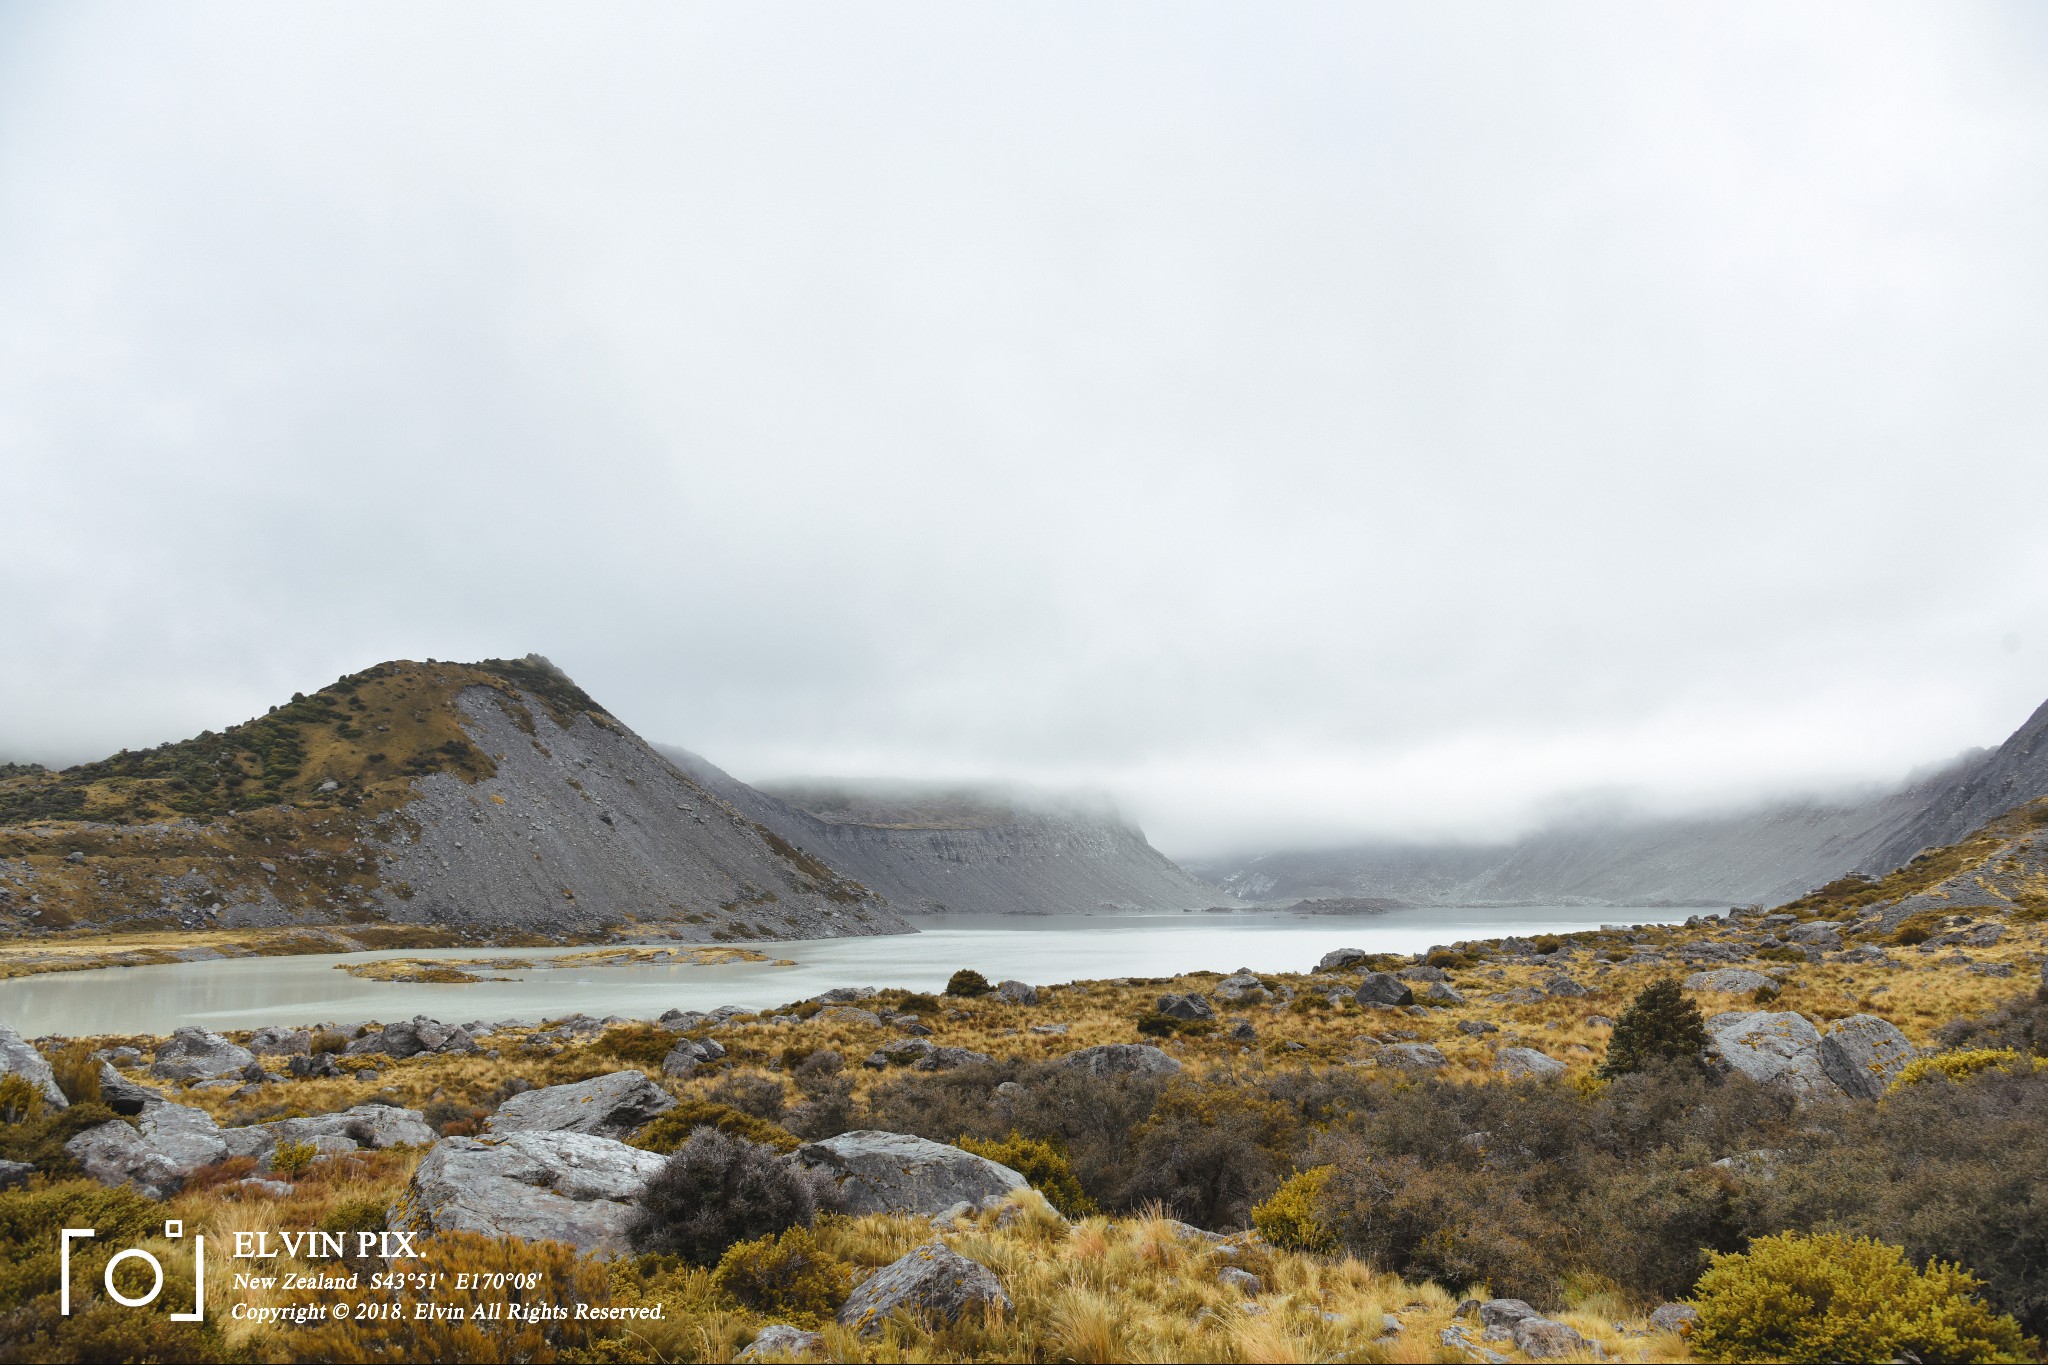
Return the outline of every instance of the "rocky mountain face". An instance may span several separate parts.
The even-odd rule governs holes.
[[[694,754],[666,749],[682,770],[758,823],[878,892],[906,914],[1035,914],[1176,910],[1225,903],[1229,899],[1150,847],[1141,831],[1106,812],[1080,806],[1035,805],[997,794],[815,786],[760,789],[745,785]]]
[[[0,778],[0,932],[29,933],[77,927],[146,929],[330,924],[373,944],[379,927],[401,925],[445,929],[453,941],[500,943],[651,934],[701,942],[907,932],[910,927],[869,888],[798,849],[677,769],[544,660],[379,664],[231,730],[54,773],[26,768]]]
[[[1188,868],[1246,901],[1290,902],[1306,898],[1384,896],[1421,904],[1543,903],[1717,905],[1784,903],[1850,872],[1883,875],[1925,850],[1950,845],[2001,814],[2048,792],[2048,704],[1995,751],[1974,751],[1897,789],[1847,801],[1792,803],[1726,816],[1578,824],[1551,828],[1512,843],[1469,845],[1374,844],[1189,862]]]

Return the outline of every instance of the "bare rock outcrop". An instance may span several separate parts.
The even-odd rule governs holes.
[[[572,1131],[532,1131],[485,1139],[443,1138],[425,1158],[390,1215],[390,1226],[433,1232],[455,1231],[563,1242],[587,1253],[614,1254],[627,1250],[627,1229],[637,1210],[637,1198],[668,1158],[606,1138]]]
[[[793,1165],[825,1176],[836,1186],[840,1204],[847,1213],[939,1214],[962,1202],[980,1206],[1028,1186],[1023,1177],[1009,1167],[949,1145],[909,1135],[861,1129],[799,1147],[788,1158]]]
[[[892,1315],[901,1312],[945,1323],[956,1321],[970,1309],[996,1307],[1007,1310],[1012,1306],[1009,1297],[991,1271],[936,1241],[916,1248],[888,1266],[881,1269],[857,1287],[837,1316],[840,1324],[854,1328],[862,1336],[878,1334]]]
[[[622,1070],[579,1082],[536,1089],[512,1096],[487,1123],[491,1135],[532,1131],[584,1133],[609,1138],[624,1138],[675,1105],[676,1100],[640,1071]]]

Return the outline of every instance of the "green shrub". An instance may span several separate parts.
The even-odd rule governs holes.
[[[952,974],[945,988],[945,995],[966,998],[978,997],[989,992],[993,987],[982,974],[972,969],[962,969]]]
[[[1430,949],[1425,958],[1425,964],[1434,967],[1445,970],[1467,969],[1475,965],[1478,959],[1472,954],[1442,947]]]
[[[1890,941],[1899,946],[1911,946],[1921,944],[1941,931],[1943,916],[1937,912],[1923,911],[1907,917],[1893,931]]]
[[[1541,934],[1534,937],[1532,941],[1536,953],[1543,955],[1553,954],[1563,946],[1564,940],[1554,934]]]
[[[92,1045],[84,1040],[73,1040],[60,1049],[50,1060],[53,1077],[68,1101],[74,1103],[100,1101],[100,1062],[92,1056]]]
[[[658,1069],[675,1045],[677,1036],[667,1029],[651,1023],[634,1023],[610,1028],[598,1040],[597,1049],[633,1067]]]
[[[742,1306],[774,1319],[809,1329],[830,1321],[852,1288],[852,1266],[821,1248],[809,1228],[795,1225],[779,1234],[732,1245],[722,1255],[712,1276],[713,1287]]]
[[[1216,1027],[1215,1021],[1210,1019],[1186,1020],[1162,1013],[1149,1011],[1139,1015],[1135,1027],[1140,1035],[1150,1037],[1169,1037],[1179,1035],[1198,1037],[1213,1033]]]
[[[1650,983],[1639,992],[1616,1021],[1599,1075],[1606,1080],[1639,1071],[1659,1062],[1696,1062],[1708,1044],[1703,1019],[1696,1004],[1684,996],[1676,979],[1664,977]]]
[[[1757,959],[1790,964],[1806,963],[1809,959],[1805,951],[1796,947],[1784,946],[1776,946],[1759,949],[1754,955]]]
[[[319,1155],[319,1148],[310,1141],[280,1141],[271,1153],[270,1164],[273,1171],[290,1179],[296,1177],[310,1167]]]
[[[1969,1049],[1944,1052],[1911,1060],[1887,1089],[1888,1094],[1939,1076],[1958,1082],[1966,1080],[1982,1072],[1996,1068],[2018,1069],[2030,1065],[2033,1070],[2042,1070],[2048,1063],[2038,1059],[2024,1059],[2015,1049]]]
[[[24,1161],[49,1174],[69,1175],[78,1173],[77,1163],[64,1149],[64,1144],[77,1134],[102,1123],[116,1120],[118,1116],[99,1101],[75,1103],[64,1109],[52,1109],[46,1105],[40,1114],[0,1127],[0,1160]]]
[[[0,1078],[0,1123],[13,1124],[38,1117],[44,1108],[46,1098],[40,1087],[18,1074],[9,1074]]]
[[[1070,1218],[1082,1218],[1094,1215],[1100,1211],[1094,1201],[1084,1192],[1065,1155],[1050,1141],[1024,1137],[1014,1130],[1001,1141],[961,1136],[956,1146],[1017,1171],[1061,1213]]]
[[[315,1055],[327,1053],[339,1054],[344,1052],[350,1040],[348,1034],[339,1030],[322,1030],[313,1034],[310,1041],[310,1052]]]
[[[1297,1172],[1282,1183],[1272,1196],[1252,1209],[1253,1225],[1267,1242],[1284,1249],[1327,1255],[1338,1248],[1338,1240],[1334,1232],[1317,1217],[1317,1207],[1324,1188],[1335,1170],[1334,1165],[1321,1165]]]
[[[1923,1271],[1914,1269],[1900,1248],[1865,1238],[1790,1233],[1754,1239],[1747,1252],[1713,1256],[1694,1293],[1701,1320],[1691,1345],[1704,1360],[1808,1362],[1894,1360],[1909,1352],[1916,1359],[1947,1362],[2014,1362],[2031,1360],[2030,1344],[2013,1318],[1995,1314],[1975,1298],[1980,1282],[1959,1267],[1934,1260]]]
[[[684,1100],[649,1123],[628,1139],[629,1145],[660,1153],[671,1153],[683,1146],[697,1128],[706,1127],[733,1137],[787,1152],[802,1144],[796,1136],[775,1124],[727,1104],[704,1100]]]

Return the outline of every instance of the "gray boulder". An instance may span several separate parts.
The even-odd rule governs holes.
[[[1544,985],[1544,993],[1551,998],[1579,998],[1591,995],[1592,989],[1564,974],[1560,973],[1549,978]]]
[[[1837,1093],[1837,1085],[1827,1076],[1820,1059],[1820,1036],[1806,1018],[1794,1012],[1732,1012],[1714,1016],[1705,1022],[1711,1050],[1733,1069],[1758,1082],[1780,1087],[1803,1099]]]
[[[914,1063],[914,1069],[925,1071],[949,1070],[964,1066],[990,1063],[993,1059],[990,1055],[974,1050],[958,1047],[934,1047]]]
[[[1540,1317],[1527,1317],[1516,1322],[1512,1329],[1512,1339],[1520,1350],[1533,1360],[1554,1359],[1577,1354],[1604,1354],[1601,1348],[1567,1325]]]
[[[490,1134],[537,1131],[581,1133],[613,1138],[627,1136],[674,1106],[677,1101],[640,1071],[622,1070],[579,1082],[536,1089],[512,1096],[486,1124]]]
[[[1853,1098],[1878,1099],[1915,1056],[1915,1049],[1895,1026],[1879,1017],[1858,1014],[1835,1023],[1821,1042],[1819,1052],[1821,1065],[1828,1078]]]
[[[165,1096],[156,1089],[127,1079],[108,1063],[101,1062],[99,1076],[101,1101],[117,1114],[132,1116],[140,1114],[147,1105],[165,1102]]]
[[[887,1041],[868,1059],[870,1064],[879,1062],[882,1067],[889,1064],[904,1065],[914,1065],[923,1061],[938,1051],[938,1046],[923,1038],[913,1037]]]
[[[1778,983],[1773,979],[1755,971],[1733,968],[1724,968],[1705,972],[1694,973],[1686,977],[1683,984],[1686,990],[1739,994],[1749,994],[1762,987],[1774,987]]]
[[[428,1153],[388,1218],[391,1227],[426,1232],[468,1231],[485,1235],[563,1242],[585,1253],[614,1254],[627,1250],[627,1229],[637,1209],[636,1199],[669,1158],[586,1132],[520,1131],[491,1139],[444,1138]]]
[[[0,1191],[24,1187],[37,1170],[32,1163],[9,1160],[0,1160]]]
[[[1451,1007],[1461,1006],[1467,1003],[1465,996],[1447,982],[1433,981],[1426,984],[1420,999],[1430,1004]]]
[[[869,987],[844,986],[829,990],[813,997],[813,1001],[822,1005],[839,1004],[846,1004],[872,998],[877,994],[876,988]],[[738,1007],[719,1007],[725,1011]]]
[[[1841,951],[1845,945],[1835,925],[1825,922],[1813,922],[1792,927],[1783,932],[1782,937],[1789,943],[1820,948],[1825,951]]]
[[[938,1214],[963,1201],[979,1206],[1027,1187],[1025,1179],[1012,1169],[959,1148],[909,1135],[870,1130],[860,1130],[800,1146],[787,1159],[792,1165],[827,1177],[837,1188],[841,1206],[846,1213]]]
[[[262,1134],[265,1148],[284,1141],[313,1142],[323,1139],[343,1139],[351,1146],[381,1150],[402,1146],[432,1146],[439,1138],[419,1110],[379,1104],[364,1104],[336,1113],[280,1120],[244,1129],[222,1130],[232,1143],[238,1140],[236,1135],[244,1133]]]
[[[1395,974],[1402,979],[1412,982],[1448,982],[1449,976],[1442,968],[1425,965],[1414,965],[1402,969]]]
[[[1263,1003],[1273,998],[1273,992],[1255,975],[1243,969],[1218,981],[1214,989],[1218,999],[1233,1003]]]
[[[1567,1069],[1564,1064],[1535,1049],[1524,1047],[1501,1048],[1495,1055],[1495,1070],[1510,1078],[1544,1077],[1562,1075]]]
[[[1217,1272],[1217,1279],[1219,1283],[1235,1289],[1246,1296],[1255,1297],[1265,1291],[1263,1281],[1256,1275],[1239,1267],[1227,1266]]]
[[[1469,1035],[1477,1035],[1498,1032],[1498,1026],[1488,1021],[1469,1019],[1458,1021],[1457,1027],[1460,1032]]]
[[[1676,1303],[1664,1303],[1652,1311],[1648,1319],[1652,1329],[1686,1335],[1696,1330],[1700,1317],[1698,1310],[1690,1304]]]
[[[193,1027],[182,1027],[159,1049],[148,1074],[163,1080],[196,1081],[237,1075],[255,1060],[255,1054],[217,1034]]]
[[[28,1043],[13,1029],[0,1026],[0,1076],[18,1075],[37,1088],[50,1108],[61,1109],[68,1107],[68,1101],[55,1079],[51,1066],[38,1050]]]
[[[1426,1043],[1408,1042],[1381,1046],[1374,1055],[1379,1066],[1413,1070],[1433,1070],[1447,1065],[1447,1060],[1440,1050]]]
[[[772,1323],[761,1329],[752,1342],[734,1358],[741,1362],[780,1360],[824,1360],[828,1354],[822,1333],[806,1331],[785,1323]]]
[[[1258,1035],[1255,1026],[1245,1019],[1238,1019],[1230,1024],[1225,1031],[1225,1036],[1233,1041],[1246,1042],[1255,1041]]]
[[[1370,956],[1364,950],[1356,948],[1338,948],[1327,953],[1320,959],[1316,971],[1321,972],[1343,971]]]
[[[1515,1324],[1523,1320],[1540,1317],[1536,1310],[1526,1302],[1518,1299],[1506,1298],[1486,1301],[1477,1306],[1485,1340],[1512,1340],[1512,1330]]]
[[[1371,1007],[1403,1007],[1415,1003],[1412,989],[1393,974],[1381,972],[1371,972],[1363,975],[1354,993],[1354,999],[1361,1005]]]
[[[1197,993],[1160,995],[1157,1000],[1156,1011],[1171,1018],[1187,1021],[1213,1020],[1214,1010],[1205,997]]]
[[[251,1036],[247,1045],[257,1055],[301,1055],[311,1053],[311,1032],[305,1028],[295,1029],[278,1026],[267,1026],[257,1030]]]
[[[409,1021],[397,1022],[351,1041],[345,1050],[347,1055],[381,1054],[402,1059],[430,1052],[472,1051],[475,1045],[466,1030],[422,1016],[416,1016]]]
[[[1078,1050],[1062,1057],[1054,1064],[1058,1069],[1081,1071],[1095,1076],[1141,1075],[1166,1076],[1181,1072],[1181,1063],[1158,1048],[1143,1044],[1108,1044]]]
[[[1015,980],[1004,980],[995,986],[991,993],[992,998],[998,1002],[1018,1005],[1036,1005],[1038,1001],[1038,993],[1034,987],[1024,982]]]
[[[168,1103],[148,1105],[133,1126],[117,1119],[80,1132],[65,1143],[65,1149],[89,1177],[111,1186],[130,1185],[152,1198],[166,1198],[177,1191],[194,1171],[232,1155],[230,1145],[211,1116],[201,1110]]]
[[[972,1308],[1009,1310],[1012,1302],[994,1275],[985,1267],[951,1250],[940,1242],[920,1246],[874,1274],[857,1287],[838,1315],[838,1322],[865,1336],[880,1334],[891,1315],[901,1312],[937,1322],[952,1323]]]

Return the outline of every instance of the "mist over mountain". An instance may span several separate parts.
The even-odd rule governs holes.
[[[1879,875],[1901,866],[1925,848],[1947,845],[2018,805],[2048,793],[2048,703],[1995,750],[1974,749],[1915,775],[1894,789],[1837,798],[1779,802],[1748,811],[1663,818],[1581,815],[1518,839],[1463,844],[1371,841],[1340,847],[1276,851],[1249,856],[1183,859],[1185,867],[1244,900],[1278,902],[1329,896],[1387,896],[1424,904],[1552,903],[1713,905],[1788,902],[1850,871]]]
[[[752,819],[884,896],[899,911],[912,914],[1066,914],[1199,908],[1230,899],[1162,855],[1107,803],[1084,797],[1053,797],[1006,789],[943,787],[894,782],[823,782],[747,785],[689,751],[663,746],[663,751],[684,773]]]

